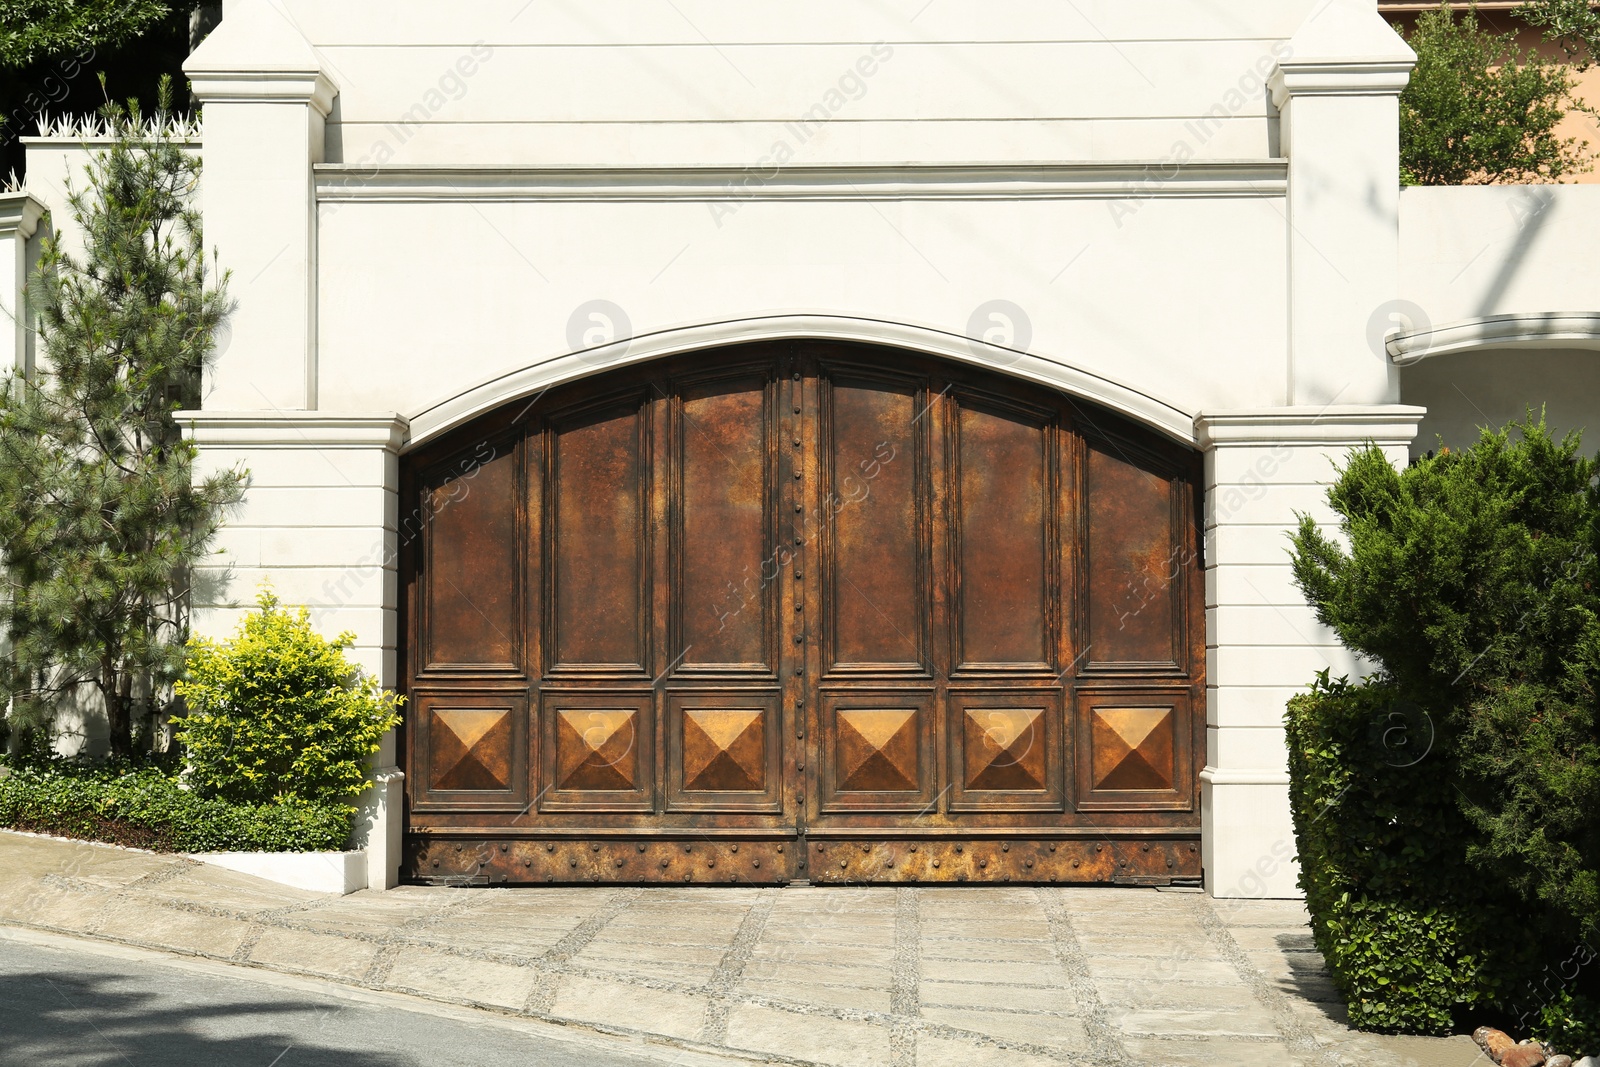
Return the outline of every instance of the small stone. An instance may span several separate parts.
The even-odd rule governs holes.
[[[1564,1054],[1557,1054],[1547,1059],[1544,1067],[1572,1067],[1573,1063],[1571,1057]]]
[[[1526,1043],[1514,1046],[1497,1059],[1501,1067],[1541,1067],[1547,1060],[1541,1047],[1536,1043]]]
[[[1494,1028],[1485,1026],[1474,1031],[1473,1038],[1490,1056],[1496,1064],[1500,1064],[1502,1056],[1516,1046],[1515,1042],[1504,1032]]]
[[[1600,1067],[1600,1060],[1593,1056],[1585,1056],[1575,1062],[1573,1067]]]

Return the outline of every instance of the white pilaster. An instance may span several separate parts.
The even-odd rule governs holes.
[[[196,476],[238,467],[248,470],[252,479],[244,501],[219,532],[216,557],[196,575],[195,631],[214,638],[226,637],[253,606],[259,588],[266,582],[287,607],[307,606],[318,631],[330,637],[349,630],[356,635],[348,656],[390,689],[399,684],[397,657],[398,452],[406,436],[407,421],[395,413],[181,411],[178,417],[200,449]],[[403,804],[402,773],[396,765],[396,740],[390,735],[374,758],[376,784],[362,796],[356,844],[367,849],[371,888],[397,885]]]
[[[1351,449],[1372,441],[1397,465],[1403,464],[1424,409],[1392,405],[1372,407],[1308,407],[1208,413],[1196,419],[1198,437],[1206,453],[1207,754],[1202,779],[1202,856],[1208,890],[1218,897],[1299,897],[1283,723],[1286,702],[1324,668],[1355,678],[1367,673],[1367,667],[1319,622],[1292,581],[1289,534],[1298,526],[1297,512],[1310,514],[1327,529],[1337,524],[1325,491]]]
[[[26,300],[26,286],[31,263],[29,243],[44,212],[44,206],[25,191],[0,195],[0,319],[6,326],[4,350],[0,352],[0,364],[24,374],[31,373],[33,362],[33,338]]]
[[[1398,100],[1416,56],[1378,13],[1372,0],[1330,0],[1319,4],[1292,38],[1270,81],[1274,103],[1280,110],[1281,143],[1288,160],[1289,365],[1285,392],[1287,405],[1389,403],[1398,400],[1398,374],[1388,363],[1380,341],[1397,294],[1399,202]],[[1368,342],[1376,321],[1378,345]]]
[[[319,55],[270,0],[241,0],[184,64],[197,98],[203,105],[205,173],[201,194],[208,247],[216,248],[221,268],[231,272],[230,294],[238,303],[226,346],[217,354],[206,404],[221,409],[312,409],[317,407],[316,328],[316,219],[312,167],[324,158],[324,124],[337,91]]]

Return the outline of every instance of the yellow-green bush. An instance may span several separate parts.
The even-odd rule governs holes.
[[[232,640],[220,643],[197,639],[190,642],[187,674],[175,687],[189,709],[175,731],[187,754],[187,781],[199,794],[254,804],[286,797],[325,802],[352,799],[369,781],[369,760],[386,732],[398,724],[400,698],[381,689],[376,680],[358,671],[344,656],[354,634],[326,640],[313,629],[306,609],[288,613],[269,591],[259,597],[259,610],[245,617]]]

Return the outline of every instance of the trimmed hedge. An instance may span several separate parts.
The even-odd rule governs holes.
[[[202,797],[180,787],[176,777],[157,768],[91,768],[61,763],[16,767],[0,779],[0,827],[164,851],[187,852],[224,851],[333,851],[347,848],[355,811],[348,805],[289,800],[249,805]]]
[[[1466,866],[1467,845],[1477,835],[1458,808],[1451,777],[1433,763],[1396,757],[1394,729],[1407,729],[1413,706],[1391,685],[1353,686],[1322,673],[1310,693],[1291,699],[1286,720],[1290,767],[1290,793],[1301,872],[1314,939],[1346,1001],[1353,1024],[1366,1030],[1447,1033],[1462,1010],[1500,1004],[1515,997],[1528,974],[1538,969],[1545,947],[1518,901]]]
[[[1503,432],[1486,431],[1472,448],[1429,455],[1400,470],[1375,446],[1353,451],[1329,492],[1342,536],[1331,538],[1305,516],[1294,540],[1294,574],[1320,620],[1380,669],[1360,686],[1322,676],[1286,712],[1292,801],[1304,888],[1315,937],[1359,1027],[1439,1033],[1465,1023],[1495,1022],[1575,1051],[1599,1051],[1600,1019],[1600,523],[1600,460],[1579,456],[1576,434],[1558,441],[1532,416]]]

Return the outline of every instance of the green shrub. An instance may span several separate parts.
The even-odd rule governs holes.
[[[1364,687],[1322,679],[1287,712],[1292,796],[1305,888],[1317,939],[1357,1021],[1372,1028],[1438,1031],[1466,1008],[1514,1013],[1544,1036],[1592,1040],[1600,967],[1589,965],[1600,939],[1600,744],[1595,712],[1600,677],[1600,463],[1579,456],[1576,434],[1556,442],[1532,416],[1509,432],[1486,432],[1471,450],[1439,453],[1397,471],[1376,447],[1354,452],[1329,492],[1345,541],[1336,543],[1305,518],[1295,539],[1295,578],[1324,623],[1381,669]],[[1399,758],[1387,738],[1397,718],[1407,731],[1426,729],[1426,759]],[[1552,983],[1550,968],[1579,955],[1585,960]]]
[[[398,696],[384,692],[375,680],[359,672],[342,654],[354,639],[348,632],[328,641],[312,629],[306,609],[290,615],[269,592],[260,594],[260,610],[245,617],[233,639],[221,644],[199,639],[191,640],[186,675],[175,687],[189,708],[175,731],[187,754],[189,782],[200,794],[248,803],[291,797],[315,801],[342,801],[355,797],[369,781],[369,760],[386,732],[399,724]]]
[[[1526,973],[1541,949],[1522,926],[1515,897],[1465,869],[1467,846],[1476,831],[1460,811],[1449,776],[1439,774],[1437,751],[1415,763],[1412,748],[1440,742],[1395,686],[1381,683],[1356,687],[1322,673],[1310,693],[1291,699],[1286,720],[1291,776],[1290,792],[1301,872],[1314,939],[1347,1003],[1352,1023],[1363,1029],[1445,1033],[1462,1009],[1496,1004],[1514,991],[1500,986],[1507,974]],[[1393,731],[1404,730],[1404,746]]]
[[[203,798],[181,786],[176,776],[154,767],[85,767],[57,761],[12,768],[0,781],[0,825],[19,830],[107,842],[162,851],[324,851],[345,849],[350,836],[355,808],[350,806],[291,799],[262,804],[242,804]]]

